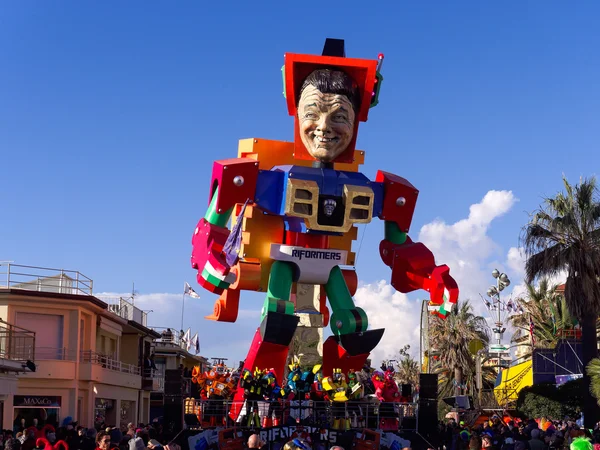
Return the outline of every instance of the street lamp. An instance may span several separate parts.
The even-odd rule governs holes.
[[[486,294],[492,299],[491,306],[497,313],[496,321],[494,330],[494,338],[496,339],[498,346],[502,346],[503,335],[506,329],[503,327],[502,312],[506,311],[511,312],[512,308],[512,303],[508,304],[504,304],[501,299],[500,294],[504,289],[510,285],[510,279],[506,273],[501,273],[496,269],[492,270],[492,275],[496,280],[496,284],[489,287]]]

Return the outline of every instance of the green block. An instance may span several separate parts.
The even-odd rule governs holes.
[[[385,231],[385,239],[395,244],[404,244],[407,239],[407,234],[399,229],[398,225],[394,222],[388,221],[384,221]]]
[[[281,261],[275,261],[272,266],[270,272],[267,293],[268,297],[280,299],[289,300],[293,279],[293,269],[292,264]]]
[[[216,208],[216,204],[218,195],[218,186],[214,193],[212,198],[208,209],[204,217],[206,221],[214,225],[221,227],[225,227],[230,219],[233,208],[230,209],[224,213],[218,213]]]

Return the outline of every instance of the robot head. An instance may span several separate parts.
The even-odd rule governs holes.
[[[345,382],[346,378],[344,374],[342,373],[341,369],[337,368],[339,369],[333,369],[333,373],[332,377],[334,381],[334,382],[338,383],[341,382]]]
[[[384,56],[380,54],[377,61],[345,58],[344,40],[327,39],[321,56],[292,54],[286,54],[283,70],[284,80],[284,93],[287,101],[289,114],[295,117],[295,158],[300,159],[316,159],[326,163],[337,162],[351,163],[353,160],[359,121],[367,121],[369,109],[378,103],[379,89],[383,79],[379,73]]]
[[[216,373],[219,375],[224,375],[225,371],[225,368],[223,364],[218,364],[215,369]]]
[[[263,379],[267,385],[271,386],[275,386],[277,384],[276,377],[275,373],[273,369],[270,369],[263,377]]]
[[[389,385],[390,384],[395,383],[394,376],[394,371],[389,369],[385,372],[384,377],[385,383]]]
[[[323,379],[323,375],[322,371],[318,371],[315,376],[316,380],[319,382],[321,382]]]
[[[356,382],[357,380],[356,374],[353,372],[349,372],[348,375],[348,382]]]

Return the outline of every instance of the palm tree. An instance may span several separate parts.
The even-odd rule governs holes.
[[[488,327],[484,317],[474,315],[471,304],[467,301],[455,304],[444,321],[438,317],[433,318],[430,329],[430,339],[437,355],[439,364],[437,371],[445,382],[446,390],[442,385],[442,392],[451,390],[454,383],[456,395],[460,395],[463,390],[462,386],[468,382],[472,382],[475,372],[475,359],[469,348],[469,343],[475,339],[479,339],[485,344],[489,343]]]
[[[526,267],[526,281],[531,284],[536,278],[553,276],[566,269],[565,299],[570,313],[578,320],[582,327],[583,364],[585,368],[598,355],[596,329],[596,322],[600,308],[600,286],[598,278],[600,274],[600,203],[597,198],[597,188],[595,178],[580,180],[579,184],[573,186],[563,177],[565,193],[560,192],[553,198],[547,198],[525,227],[522,239],[527,258]],[[600,417],[600,408],[589,394],[590,376],[584,372],[584,419],[586,428],[592,428]]]
[[[397,370],[395,376],[396,380],[402,384],[410,384],[414,389],[419,383],[419,378],[420,370],[418,361],[413,358],[409,354],[400,359],[397,365]]]
[[[596,358],[591,361],[587,367],[587,372],[590,377],[591,381],[590,390],[591,394],[595,397],[598,402],[600,402],[600,359]]]
[[[547,278],[542,278],[537,286],[527,282],[525,297],[517,300],[516,304],[522,308],[521,313],[510,316],[509,321],[519,332],[513,335],[512,342],[520,342],[528,337],[530,330],[530,319],[535,323],[534,331],[535,346],[541,348],[555,348],[564,330],[573,330],[577,322],[571,315],[567,307],[565,297],[558,291],[558,285],[551,285]],[[526,358],[531,356],[531,352],[522,356]]]

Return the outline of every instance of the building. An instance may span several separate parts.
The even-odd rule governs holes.
[[[190,353],[191,347],[181,335],[183,333],[166,328],[154,328],[155,331],[160,333],[160,338],[155,339],[152,350],[157,371],[158,377],[162,383],[157,389],[152,389],[151,396],[150,421],[164,416],[165,395],[170,393],[165,392],[165,385],[164,381],[168,378],[167,375],[174,374],[176,370],[181,372],[181,376],[176,376],[177,380],[182,379],[181,386],[182,397],[190,397],[199,398],[199,394],[191,380],[191,372],[194,366],[199,366],[202,372],[206,370],[208,366],[208,361],[203,357]],[[175,385],[180,384],[175,381]]]
[[[5,403],[11,399],[17,393],[18,379],[17,374],[35,371],[35,333],[31,331],[16,326],[6,322],[0,317],[0,424],[4,424],[5,410]]]
[[[22,419],[28,427],[36,418],[39,424],[49,423],[60,424],[69,416],[85,427],[108,425],[125,425],[130,422],[149,422],[150,392],[160,387],[160,373],[152,370],[144,370],[145,364],[151,353],[154,340],[161,335],[146,326],[147,314],[123,299],[112,305],[92,295],[93,281],[79,272],[4,264],[0,264],[0,317],[26,338],[29,329],[35,331],[30,356],[35,359],[35,371],[19,372],[16,388],[12,374],[7,390],[3,379],[1,390],[8,391],[3,398],[2,429],[20,428]],[[30,353],[25,353],[17,358],[17,365],[26,357]]]

